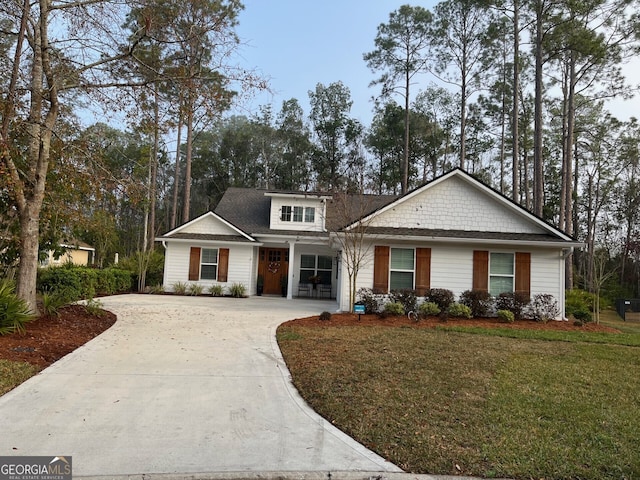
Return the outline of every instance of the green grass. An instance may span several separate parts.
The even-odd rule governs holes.
[[[297,387],[305,399],[324,417],[369,447],[407,471],[418,473],[477,475],[487,477],[566,479],[603,479],[640,478],[640,457],[637,453],[637,442],[640,437],[640,348],[622,345],[607,336],[566,335],[557,342],[543,331],[529,331],[526,338],[487,335],[483,332],[379,327],[308,328],[285,325],[278,330],[278,340]],[[623,342],[638,345],[638,339],[629,334]]]
[[[16,362],[0,359],[0,396],[14,388],[25,381],[32,376],[38,373],[39,368],[28,363],[24,362]]]

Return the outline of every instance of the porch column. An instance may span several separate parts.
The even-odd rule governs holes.
[[[295,242],[291,241],[289,243],[289,258],[288,267],[287,290],[287,299],[289,300],[293,299],[293,294],[292,296],[293,288],[293,280],[294,260],[295,246]]]

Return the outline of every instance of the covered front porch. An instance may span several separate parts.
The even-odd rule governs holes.
[[[289,299],[297,298],[334,300],[339,290],[339,267],[338,252],[334,251],[323,242],[296,241],[292,239],[284,242],[264,242],[262,246],[258,247],[256,277],[257,295],[280,295]]]

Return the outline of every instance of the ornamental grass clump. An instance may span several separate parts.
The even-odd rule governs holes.
[[[216,297],[220,297],[223,296],[224,292],[224,288],[223,286],[218,284],[213,285],[209,287],[209,292],[212,296]]]
[[[246,286],[241,283],[233,283],[229,288],[229,292],[232,297],[237,298],[242,298],[246,296]]]

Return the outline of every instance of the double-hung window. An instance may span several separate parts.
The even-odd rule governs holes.
[[[306,207],[305,210],[305,216],[304,221],[307,223],[311,223],[315,222],[315,208],[313,207]]]
[[[515,271],[515,261],[513,253],[495,253],[490,253],[489,272],[489,291],[494,297],[501,293],[514,291]]]
[[[292,210],[292,206],[282,206],[281,211],[281,221],[291,221]]]
[[[289,206],[282,206],[280,220],[284,222],[296,222],[315,223],[315,207],[292,206],[288,205]]]
[[[414,289],[415,260],[415,253],[414,249],[395,248],[390,248],[390,277],[389,286],[390,290]]]
[[[201,258],[200,279],[207,280],[216,280],[218,271],[218,249],[203,248],[201,252]]]

